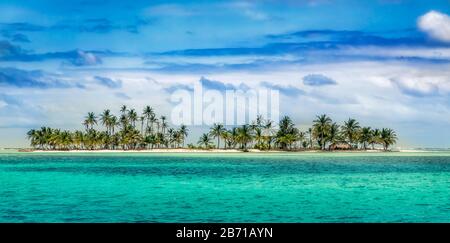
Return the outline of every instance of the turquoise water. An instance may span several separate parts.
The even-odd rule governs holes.
[[[0,153],[0,222],[450,222],[450,153],[410,153],[362,154],[350,153],[304,154],[292,153],[280,154],[76,154],[58,153],[54,154]]]

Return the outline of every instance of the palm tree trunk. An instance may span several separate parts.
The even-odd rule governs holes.
[[[323,138],[323,132],[321,135],[321,150],[325,149],[324,148],[323,143],[324,143]]]

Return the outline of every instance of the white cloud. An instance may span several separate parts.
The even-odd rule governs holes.
[[[439,86],[436,84],[432,82],[430,82],[412,77],[401,77],[399,78],[392,78],[391,80],[403,93],[408,95],[421,97],[424,96],[437,95],[437,94],[439,90]]]
[[[418,26],[421,30],[425,32],[431,37],[438,40],[446,42],[450,42],[450,16],[436,11],[430,11],[419,18],[418,22]]]

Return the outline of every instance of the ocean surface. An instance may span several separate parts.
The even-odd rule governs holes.
[[[24,153],[1,153],[0,154],[0,222],[450,222],[450,152],[406,153],[286,153],[192,154],[116,153],[112,154]]]

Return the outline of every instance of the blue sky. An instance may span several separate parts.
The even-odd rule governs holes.
[[[400,137],[399,147],[450,147],[450,6],[450,1],[378,0],[366,1],[302,0],[170,1],[109,1],[105,0],[81,1],[11,1],[0,1],[0,143],[0,147],[26,145],[25,133],[28,129],[47,125],[68,129],[82,129],[80,122],[87,111],[101,112],[106,106],[116,111],[122,103],[140,109],[146,104],[151,104],[160,113],[168,115],[173,104],[168,101],[170,90],[189,86],[203,78],[217,84],[251,87],[267,87],[280,89],[282,114],[291,115],[301,128],[308,127],[316,114],[326,113],[339,122],[351,116],[372,127],[388,126],[397,130]],[[203,128],[192,128],[195,137]]]

